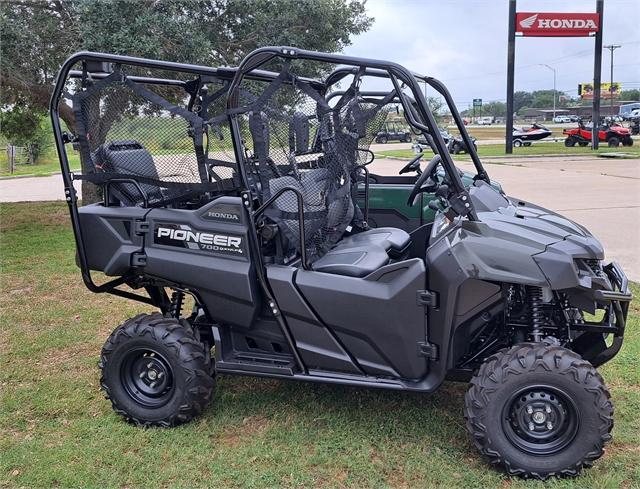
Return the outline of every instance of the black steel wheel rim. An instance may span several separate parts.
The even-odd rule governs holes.
[[[130,397],[144,407],[155,408],[162,406],[169,401],[173,382],[173,373],[170,363],[159,353],[151,349],[139,348],[128,353],[124,360],[120,371],[122,384]]]
[[[571,398],[561,390],[550,386],[536,385],[521,389],[514,394],[505,405],[503,413],[503,429],[506,436],[515,447],[526,453],[538,456],[551,455],[559,452],[569,446],[573,441],[578,433],[581,421],[579,411]]]

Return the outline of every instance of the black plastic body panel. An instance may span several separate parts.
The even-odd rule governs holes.
[[[156,277],[164,278],[171,282],[182,284],[197,292],[212,318],[216,321],[249,328],[260,310],[262,302],[262,293],[259,289],[254,262],[249,261],[247,220],[239,197],[221,197],[197,210],[152,209],[147,216],[149,230],[145,239],[146,264],[143,272]],[[237,219],[229,218],[230,215],[237,215]],[[217,210],[224,209],[224,213]]]
[[[118,276],[125,275],[131,267],[131,254],[141,252],[143,247],[143,236],[136,234],[136,222],[142,221],[149,210],[138,207],[105,207],[101,204],[92,204],[78,208],[79,218],[84,240],[84,246],[88,264],[91,270],[104,272],[107,276]]]
[[[309,307],[293,283],[296,273],[296,269],[288,267],[274,265],[267,267],[267,277],[270,285],[285,317],[288,325],[295,339],[296,345],[304,361],[307,368],[321,370],[355,374],[362,374],[362,372],[349,356],[332,332],[326,328]],[[328,274],[319,274],[323,276]]]
[[[387,376],[408,379],[421,379],[427,372],[427,359],[419,355],[418,343],[426,341],[425,308],[417,303],[417,292],[425,287],[426,274],[423,260],[412,259],[383,267],[365,278],[357,278],[299,270],[295,276],[295,285],[317,316],[321,317],[324,324],[335,336],[368,375]]]

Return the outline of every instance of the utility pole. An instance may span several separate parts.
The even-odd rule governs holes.
[[[610,96],[610,103],[611,107],[610,112],[610,116],[612,117],[614,116],[613,107],[613,79],[614,57],[614,50],[621,47],[621,45],[610,45],[608,46],[603,46],[603,48],[608,49],[611,51],[611,73]]]
[[[554,82],[553,85],[553,119],[555,119],[556,115],[556,96],[557,98],[556,91],[556,70],[553,68],[545,64],[541,64],[539,65],[544,66],[553,71]]]

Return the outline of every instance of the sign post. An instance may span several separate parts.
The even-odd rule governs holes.
[[[596,13],[516,12],[516,0],[509,0],[509,5],[507,87],[506,154],[512,154],[512,142],[514,95],[515,38],[516,32],[522,36],[541,37],[589,37],[595,34],[596,42],[594,70],[594,91],[593,118],[596,119],[595,126],[599,123],[600,103],[600,80],[602,40],[603,0],[597,0]],[[597,136],[592,142],[592,148],[597,149]]]
[[[481,110],[482,106],[482,99],[473,99],[473,109],[474,121],[476,117],[476,107],[479,107],[480,109],[480,117],[482,114]]]

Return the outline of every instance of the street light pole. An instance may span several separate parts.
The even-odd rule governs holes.
[[[553,87],[553,117],[555,120],[556,114],[556,70],[553,68],[545,64],[541,64],[539,65],[544,66],[553,71],[554,80]]]
[[[621,45],[610,45],[608,46],[604,46],[605,49],[609,49],[611,52],[611,73],[610,96],[610,106],[611,104],[610,112],[610,116],[613,117],[614,116],[613,105],[613,78],[614,56],[614,50],[621,47]]]

